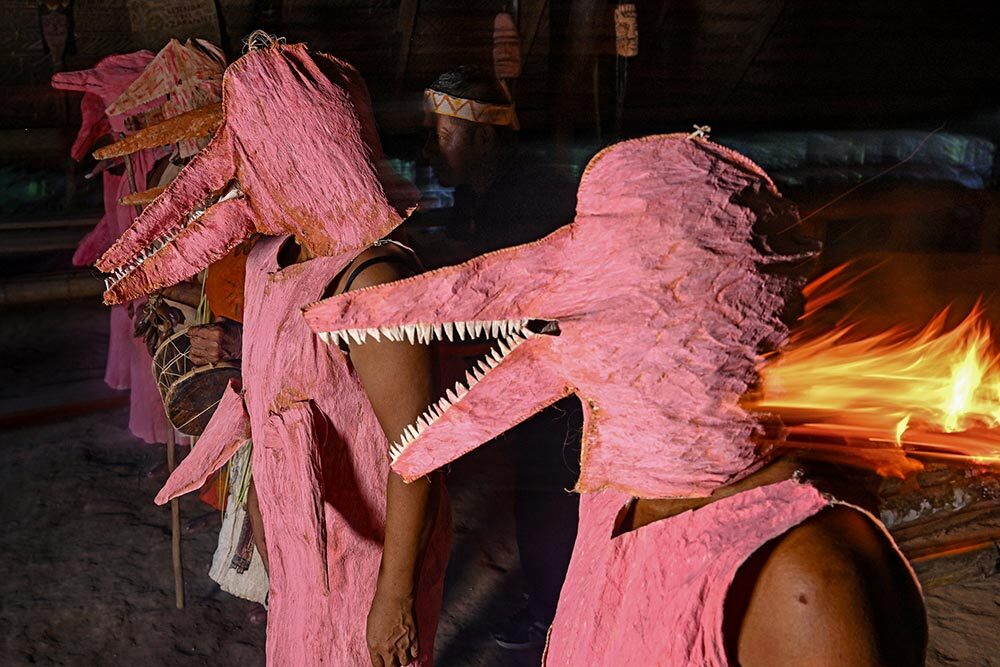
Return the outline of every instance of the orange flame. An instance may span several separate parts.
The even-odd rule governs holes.
[[[947,309],[935,316],[923,329],[915,332],[899,326],[880,334],[851,340],[852,325],[838,326],[834,331],[809,338],[801,335],[761,366],[761,388],[744,403],[751,410],[779,415],[788,428],[790,444],[822,449],[836,458],[865,460],[879,448],[942,458],[956,458],[980,465],[1000,465],[1000,355],[995,347],[981,305],[977,304],[966,318],[951,330],[946,329]],[[807,317],[840,296],[848,288],[832,286],[842,267],[816,280],[806,292],[813,307],[806,306]],[[886,465],[883,461],[874,465],[882,472],[901,472],[898,462]]]

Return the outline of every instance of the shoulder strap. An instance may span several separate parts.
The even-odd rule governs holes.
[[[356,279],[364,271],[374,265],[390,263],[402,266],[409,270],[410,275],[417,273],[412,262],[402,257],[393,255],[386,255],[368,259],[357,266],[349,275],[340,293],[344,293],[350,290],[351,286]]]

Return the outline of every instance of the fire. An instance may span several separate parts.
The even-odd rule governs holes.
[[[833,452],[842,451],[843,456],[859,456],[859,449],[868,449],[867,456],[879,448],[937,457],[960,458],[979,464],[1000,464],[1000,357],[981,306],[977,305],[960,324],[950,329],[946,328],[947,308],[916,332],[901,325],[874,336],[852,337],[854,327],[849,324],[819,335],[799,334],[788,347],[762,364],[760,390],[744,403],[750,410],[781,416],[791,443]],[[843,294],[848,287],[832,287],[843,266],[815,281],[806,291],[808,302],[805,318]],[[899,467],[878,465],[885,472]]]

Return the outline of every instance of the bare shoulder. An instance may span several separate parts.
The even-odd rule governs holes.
[[[856,510],[845,506],[833,506],[822,511],[790,530],[775,545],[771,558],[774,564],[809,579],[820,580],[831,574],[856,576],[873,569],[889,565],[888,560],[893,552],[887,543],[886,537],[867,516]]]
[[[926,633],[922,601],[903,562],[882,531],[866,515],[849,507],[830,507],[797,526],[767,547],[761,558],[742,623],[738,645],[741,663],[746,667],[762,664],[791,664],[782,661],[797,656],[797,664],[854,666],[873,665],[921,665]]]
[[[360,289],[390,282],[412,275],[416,272],[416,264],[411,254],[393,243],[369,247],[355,258],[349,266],[343,271],[337,287],[339,292],[345,282],[354,274],[354,278],[346,291],[354,291]]]

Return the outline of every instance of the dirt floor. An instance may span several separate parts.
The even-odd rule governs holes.
[[[102,388],[106,312],[94,303],[75,301],[6,311],[0,315],[0,566],[0,665],[263,665],[264,629],[248,621],[251,604],[220,592],[206,575],[216,540],[213,532],[185,533],[183,541],[187,605],[183,611],[174,607],[169,510],[151,503],[164,478],[146,472],[164,460],[164,448],[135,441],[125,429],[127,413],[119,395]],[[538,665],[538,652],[505,652],[491,641],[488,628],[514,608],[520,596],[511,514],[511,471],[503,451],[487,449],[453,466],[451,485],[455,518],[454,548],[446,588],[445,611],[438,634],[437,663],[444,666]],[[1000,550],[982,548],[972,553],[928,560],[916,566],[926,589],[931,626],[930,664],[1000,666]],[[182,517],[186,521],[206,512],[195,498],[182,499]]]
[[[0,607],[0,665],[263,665],[264,628],[249,622],[250,603],[221,592],[207,576],[217,532],[183,533],[183,553],[187,606],[176,610],[171,559],[169,510],[151,502],[164,480],[164,473],[147,474],[165,459],[165,448],[141,443],[129,434],[123,396],[103,386],[107,312],[97,304],[75,301],[6,310],[0,317]],[[505,652],[490,639],[489,628],[517,607],[520,591],[513,534],[510,464],[503,451],[487,448],[453,466],[450,488],[454,506],[453,549],[436,649],[439,666],[538,665],[541,651]],[[192,496],[181,499],[182,522],[204,515],[207,508]]]

